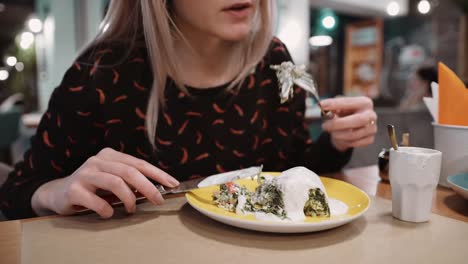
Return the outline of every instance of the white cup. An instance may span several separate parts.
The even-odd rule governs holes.
[[[439,180],[441,169],[441,165],[442,153],[437,150],[413,147],[399,147],[397,151],[390,149],[390,155],[389,176],[392,192],[392,212],[393,216],[404,221],[415,222],[425,222],[429,220],[430,216],[434,192]]]
[[[441,175],[439,180],[439,184],[446,187],[450,187],[450,186],[447,180],[448,176],[464,172],[468,172],[468,126],[456,126],[433,124],[434,128],[434,144],[435,148],[443,153]]]

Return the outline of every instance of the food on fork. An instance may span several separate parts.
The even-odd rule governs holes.
[[[228,211],[240,214],[255,214],[256,218],[267,219],[277,219],[295,221],[303,221],[308,216],[314,217],[318,216],[329,217],[330,213],[329,201],[324,187],[318,175],[304,167],[295,167],[283,172],[277,177],[258,177],[259,186],[253,192],[249,191],[245,186],[240,186],[234,183],[229,183],[220,185],[220,190],[213,194],[213,201],[215,205]]]

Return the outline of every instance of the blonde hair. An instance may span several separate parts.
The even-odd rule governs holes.
[[[102,25],[105,25],[94,41],[89,45],[93,46],[105,42],[126,42],[130,44],[129,52],[134,48],[139,35],[144,34],[145,41],[154,78],[147,109],[146,122],[146,127],[151,144],[155,147],[156,130],[160,106],[164,106],[165,99],[164,95],[167,77],[171,76],[177,86],[186,93],[187,91],[181,80],[181,74],[178,67],[174,41],[178,39],[186,39],[178,29],[171,16],[170,5],[172,1],[168,0],[112,0]],[[259,7],[254,19],[252,34],[242,43],[238,43],[242,46],[243,53],[241,60],[242,69],[238,76],[227,89],[234,89],[239,87],[251,71],[260,61],[266,53],[272,37],[272,6],[269,0],[259,0]]]

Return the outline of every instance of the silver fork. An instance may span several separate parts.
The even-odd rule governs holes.
[[[291,61],[287,61],[282,63],[279,65],[273,65],[269,67],[276,71],[277,78],[279,83],[281,103],[283,103],[290,99],[293,95],[293,84],[295,84],[306,91],[310,93],[312,97],[319,107],[321,111],[322,117],[325,119],[331,119],[335,116],[333,112],[324,110],[320,102],[320,101],[316,84],[312,76],[305,71],[305,65],[298,66],[294,65]]]
[[[316,102],[320,109],[323,118],[328,120],[334,118],[335,114],[331,111],[324,110],[320,102],[317,87],[315,82],[312,78],[312,76],[306,73],[307,74],[303,77],[295,80],[294,83],[311,94],[314,101]]]

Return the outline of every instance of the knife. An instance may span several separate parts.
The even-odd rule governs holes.
[[[256,167],[251,167],[244,169],[222,173],[190,180],[181,182],[178,186],[173,188],[165,187],[159,184],[155,185],[158,190],[162,195],[175,194],[179,194],[189,192],[196,189],[209,187],[211,186],[218,185],[240,179],[251,177],[260,176],[263,166]],[[113,207],[118,206],[124,203],[116,196],[112,193],[106,192],[99,196],[107,202]],[[80,214],[82,213],[91,212],[91,210],[87,208],[80,206],[74,206],[76,213]],[[134,194],[136,198],[136,201],[142,201],[147,199],[144,195],[140,193],[136,190],[134,190]]]

